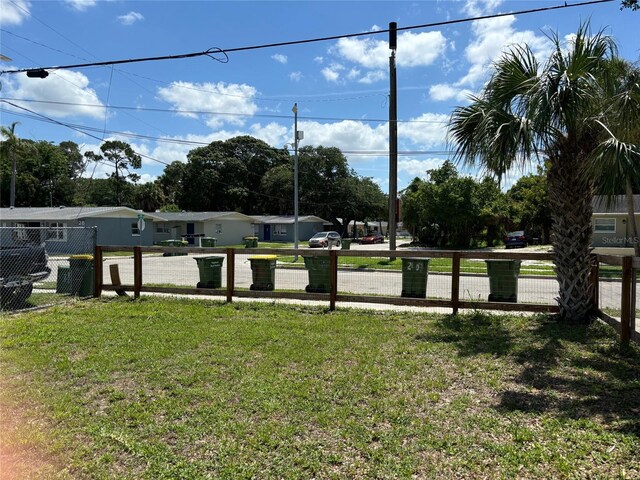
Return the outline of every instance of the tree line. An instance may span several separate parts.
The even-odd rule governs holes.
[[[246,214],[292,215],[294,211],[294,159],[285,148],[277,149],[256,138],[241,136],[199,147],[188,152],[186,162],[176,160],[167,165],[159,179],[143,184],[135,171],[141,167],[142,159],[127,143],[120,141],[105,141],[98,151],[81,153],[80,146],[70,140],[58,144],[19,138],[14,124],[1,130],[3,141],[0,147],[0,202],[3,208],[10,206],[12,193],[11,178],[15,164],[14,207],[71,206],[125,206],[146,211],[236,211]],[[342,232],[343,226],[354,220],[379,220],[387,215],[388,198],[371,178],[359,176],[348,164],[347,159],[337,147],[302,147],[298,152],[299,182],[299,215],[317,215],[334,223],[336,229]],[[110,173],[107,178],[94,178],[94,171],[103,164]]]

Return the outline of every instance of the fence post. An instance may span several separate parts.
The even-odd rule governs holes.
[[[631,336],[631,295],[633,275],[633,257],[625,256],[622,260],[621,311],[621,343],[629,343]]]
[[[594,311],[599,311],[599,256],[596,254],[592,254],[590,259],[591,261],[589,277],[589,287],[591,291],[591,299],[592,307]]]
[[[234,291],[235,275],[235,248],[226,248],[227,260],[227,276],[226,280],[227,284],[226,293],[226,300],[228,303],[232,303]]]
[[[334,311],[336,307],[337,287],[337,267],[338,263],[337,258],[337,250],[329,250],[329,254],[330,282],[330,310]]]
[[[459,301],[460,279],[460,255],[457,251],[453,253],[452,260],[452,281],[451,298],[452,304],[453,314],[457,314],[459,309]]]
[[[98,245],[95,245],[94,250],[94,289],[93,296],[96,298],[102,297],[101,296],[103,285],[103,256],[102,247]]]
[[[134,250],[134,298],[139,299],[142,285],[142,255],[140,246],[135,246],[133,250]]]

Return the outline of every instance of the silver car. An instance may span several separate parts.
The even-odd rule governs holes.
[[[329,231],[325,232],[319,232],[314,235],[309,241],[309,247],[313,248],[316,247],[328,247],[330,243],[333,246],[339,247],[341,238],[339,233],[334,231]]]

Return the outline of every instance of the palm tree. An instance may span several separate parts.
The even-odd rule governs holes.
[[[589,170],[596,180],[597,191],[605,196],[607,205],[611,205],[616,201],[622,187],[624,189],[628,219],[634,238],[634,255],[640,257],[640,238],[635,218],[633,195],[633,189],[640,187],[640,70],[623,60],[615,60],[610,63],[611,70],[607,85],[608,89],[607,102],[603,104],[601,115],[593,120],[602,128],[603,140],[596,148],[590,160]]]
[[[592,205],[594,178],[584,174],[587,162],[597,146],[601,129],[593,120],[606,90],[603,84],[609,61],[617,55],[616,43],[601,31],[592,36],[588,24],[583,24],[567,46],[555,35],[550,35],[554,50],[544,63],[540,65],[529,46],[514,46],[495,63],[493,75],[478,97],[472,97],[470,106],[455,108],[450,121],[449,134],[455,143],[456,159],[467,165],[480,165],[499,178],[512,167],[528,165],[533,159],[543,159],[548,162],[549,201],[553,223],[552,240],[555,268],[559,284],[560,317],[571,322],[588,322],[592,312],[589,281]]]
[[[15,207],[15,192],[16,184],[15,186],[16,174],[16,150],[20,143],[20,139],[15,134],[15,127],[20,122],[13,122],[9,128],[0,125],[0,135],[6,139],[3,142],[3,153],[10,159],[12,167],[11,169],[10,186],[10,207]]]

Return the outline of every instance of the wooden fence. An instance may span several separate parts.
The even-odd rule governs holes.
[[[483,309],[511,311],[556,313],[560,308],[554,304],[471,301],[460,299],[461,259],[503,259],[552,261],[552,253],[525,252],[433,251],[343,250],[329,250],[252,248],[153,247],[97,246],[95,250],[95,297],[101,296],[103,290],[121,291],[132,291],[136,299],[143,292],[154,293],[225,296],[227,302],[232,302],[235,297],[311,300],[328,302],[329,308],[334,311],[337,303],[344,302],[426,307],[445,307],[456,313],[461,309]],[[338,261],[339,257],[427,258],[452,258],[450,294],[448,299],[423,299],[376,295],[342,294],[338,292]],[[263,254],[289,256],[299,255],[310,256],[329,256],[330,282],[329,293],[308,293],[304,291],[253,291],[236,288],[235,271],[236,255],[254,255]],[[226,288],[221,289],[145,286],[143,279],[143,253],[221,254],[226,256]],[[631,339],[640,340],[635,328],[636,272],[640,267],[640,258],[605,255],[595,256],[591,276],[594,306],[598,307],[599,274],[598,268],[599,263],[622,266],[621,319],[616,319],[598,309],[598,317],[617,328],[624,343]],[[132,285],[121,285],[118,280],[109,284],[104,284],[103,260],[105,252],[131,251],[133,256],[134,272]]]

